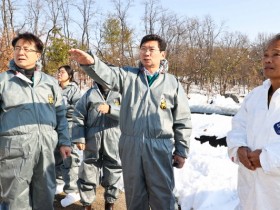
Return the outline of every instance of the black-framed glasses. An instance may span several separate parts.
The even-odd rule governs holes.
[[[39,52],[37,50],[28,48],[29,47],[22,47],[16,46],[14,49],[15,52],[20,52],[22,49],[25,53],[34,52]]]

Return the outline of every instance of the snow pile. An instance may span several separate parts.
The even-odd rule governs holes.
[[[214,113],[222,115],[226,115],[231,116],[235,115],[239,108],[240,108],[240,104],[235,102],[234,101],[231,97],[225,98],[226,97],[220,95],[216,95],[213,99],[209,99],[205,96],[196,94],[189,94],[189,103],[190,109],[192,113],[204,113],[209,114]]]

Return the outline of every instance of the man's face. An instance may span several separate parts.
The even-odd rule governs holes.
[[[160,65],[160,61],[165,58],[165,53],[164,51],[160,51],[158,43],[158,41],[148,41],[144,43],[143,43],[141,47],[140,48],[140,58],[141,62],[146,69],[153,73],[158,70]]]
[[[17,41],[17,42],[14,49],[14,60],[17,66],[23,69],[30,69],[35,67],[36,62],[39,58],[41,55],[37,50],[35,45],[32,41],[31,43],[22,39],[21,39]]]
[[[275,41],[268,46],[264,53],[263,60],[264,73],[265,77],[271,79],[271,80],[275,79],[280,80],[280,40],[276,41]]]

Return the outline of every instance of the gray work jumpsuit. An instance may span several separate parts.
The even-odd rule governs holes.
[[[119,155],[118,145],[120,136],[119,121],[119,114],[121,98],[119,93],[111,91],[109,91],[106,100],[96,84],[95,86],[87,91],[77,103],[73,115],[72,142],[77,143],[85,143],[86,147],[84,151],[84,159],[80,165],[79,172],[78,186],[81,198],[82,205],[91,205],[91,203],[95,201],[96,195],[96,188],[100,183],[105,189],[104,198],[107,203],[114,203],[118,197],[120,181],[121,181],[122,171]],[[100,104],[106,102],[110,107],[110,112],[106,114],[103,114],[97,110]]]
[[[95,65],[81,65],[88,75],[92,77],[95,81],[115,91],[119,91],[122,96],[122,104],[120,114],[120,122],[121,136],[119,144],[120,156],[123,169],[124,184],[127,208],[129,210],[149,210],[150,206],[153,210],[173,210],[175,207],[175,197],[173,192],[174,186],[174,176],[172,164],[172,155],[176,154],[182,157],[187,157],[191,132],[191,115],[186,94],[178,79],[172,75],[167,73],[167,66],[160,65],[161,72],[153,83],[150,88],[143,68],[134,68],[130,67],[118,68],[109,67],[94,55]]]
[[[56,187],[54,159],[54,150],[58,144],[70,146],[67,120],[65,116],[65,105],[63,104],[61,91],[56,79],[40,71],[34,71],[34,78],[33,82],[19,72],[11,65],[11,69],[0,74],[0,175],[0,208],[14,210],[53,210],[54,195]]]
[[[55,155],[56,171],[57,181],[62,183],[62,179],[61,181],[58,179],[60,175],[63,177],[64,187],[64,191],[67,193],[77,192],[77,186],[76,182],[78,178],[78,170],[80,159],[79,161],[79,156],[77,152],[77,147],[76,149],[74,145],[72,145],[72,149],[71,156],[68,157],[64,160],[63,160],[58,147],[55,151]],[[72,124],[72,117],[74,110],[75,105],[80,98],[81,98],[81,94],[80,90],[78,86],[75,82],[70,82],[67,86],[62,89],[62,94],[64,103],[66,106],[66,115],[68,122],[70,138],[71,140]]]

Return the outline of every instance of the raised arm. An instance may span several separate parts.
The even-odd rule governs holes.
[[[81,65],[92,65],[96,62],[94,62],[94,58],[89,54],[81,50],[77,49],[70,49],[69,51],[70,55],[70,59],[74,60],[80,64]]]

